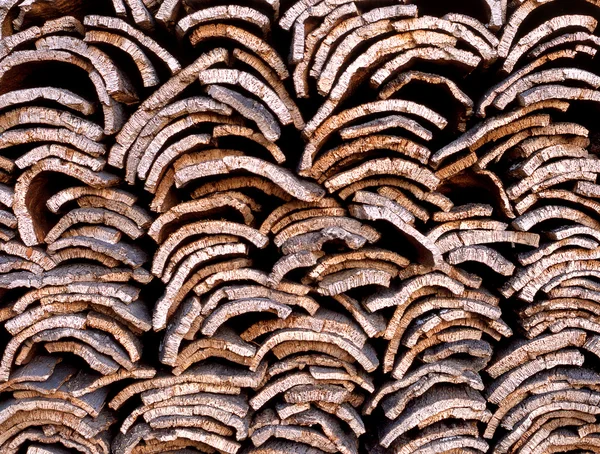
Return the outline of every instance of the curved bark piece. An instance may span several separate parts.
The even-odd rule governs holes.
[[[314,164],[315,159],[329,137],[335,132],[358,118],[374,114],[389,112],[395,112],[409,114],[418,116],[436,125],[439,129],[444,129],[448,121],[438,114],[425,106],[410,101],[391,99],[367,103],[341,112],[328,118],[309,136],[309,140],[304,150],[301,161],[298,166],[298,173],[301,175],[309,175],[310,170]]]
[[[499,338],[503,336],[509,337],[512,332],[500,319],[501,314],[498,308],[484,302],[466,298],[450,298],[432,297],[417,301],[404,312],[398,325],[393,331],[393,335],[386,333],[386,338],[403,338],[402,343],[409,348],[415,346],[422,335],[429,332],[433,329],[437,329],[435,325],[441,322],[441,326],[445,326],[442,321],[446,320],[451,321],[455,318],[459,320],[470,318],[477,318],[492,331],[496,331]],[[424,315],[427,311],[436,310],[436,312],[428,315]]]
[[[568,347],[582,347],[586,340],[586,335],[584,331],[578,330],[566,330],[556,334],[541,336],[529,341],[521,340],[517,341],[507,350],[501,353],[498,360],[488,367],[487,372],[492,378],[496,378],[512,369],[513,367],[522,365],[529,360],[544,354],[553,352]]]
[[[213,137],[217,138],[224,137],[235,137],[237,136],[246,138],[262,146],[271,154],[278,164],[285,162],[286,158],[280,148],[275,144],[269,141],[259,132],[254,131],[253,129],[232,124],[233,125],[218,125],[213,130]]]
[[[456,265],[468,261],[473,261],[485,264],[498,273],[507,276],[511,276],[515,270],[515,265],[509,261],[494,249],[484,246],[466,246],[454,250],[449,253],[447,259],[449,264]]]
[[[307,267],[315,265],[318,259],[323,256],[322,252],[301,251],[296,253],[283,256],[273,265],[271,273],[269,276],[269,283],[271,286],[275,286],[279,284],[285,275],[295,269]]]
[[[368,161],[348,171],[339,173],[333,177],[326,180],[324,184],[330,192],[334,192],[344,188],[354,182],[373,175],[396,175],[411,179],[419,183],[428,188],[435,189],[438,185],[440,181],[435,175],[426,168],[400,158],[383,158]]]
[[[408,454],[414,452],[418,452],[420,448],[438,440],[447,438],[452,439],[455,437],[471,437],[476,438],[479,436],[475,421],[450,421],[444,420],[430,425],[421,430],[413,437],[409,437],[405,435],[400,436],[393,444],[394,449],[400,454]]]
[[[219,327],[229,319],[250,312],[270,312],[276,314],[279,318],[284,319],[288,317],[292,311],[289,306],[264,298],[249,298],[245,299],[240,299],[221,305],[211,313],[205,320],[201,330],[202,334],[209,336],[213,335]]]
[[[11,240],[0,244],[0,250],[9,256],[19,257],[24,260],[29,261],[36,265],[36,269],[46,271],[53,270],[56,266],[56,264],[50,256],[44,251],[38,248],[25,247],[21,242]],[[35,274],[41,274],[39,271]]]
[[[414,81],[423,82],[433,85],[442,85],[463,108],[465,114],[460,118],[459,129],[464,130],[466,120],[472,116],[473,112],[474,104],[470,97],[463,92],[454,81],[446,77],[437,74],[418,71],[406,71],[385,84],[379,91],[378,96],[381,99],[387,99],[395,95],[399,91],[409,84]],[[420,137],[429,141],[432,137]]]
[[[337,448],[328,438],[317,431],[309,428],[304,428],[288,425],[273,425],[269,426],[263,426],[256,430],[251,437],[254,445],[259,447],[264,445],[264,443],[271,439],[280,439],[292,441],[298,444],[311,446],[315,449],[319,449],[322,452],[334,453],[338,452]]]
[[[207,92],[212,98],[229,106],[246,118],[254,122],[263,135],[268,139],[272,141],[278,140],[281,135],[281,130],[279,125],[269,111],[258,102],[251,98],[242,95],[234,91],[220,85],[213,84],[208,87]]]
[[[317,217],[328,217],[326,216],[335,217],[342,217],[347,214],[346,210],[342,208],[338,205],[327,208],[311,208],[310,205],[316,205],[318,204],[307,204],[306,209],[301,209],[290,214],[284,215],[269,229],[270,233],[277,234],[287,227],[295,222],[301,221]],[[279,215],[281,213],[275,213],[275,216]],[[261,228],[265,226],[264,222]],[[328,206],[328,203],[323,204]],[[294,209],[290,207],[292,211]]]
[[[78,135],[83,135],[92,141],[100,141],[104,136],[102,128],[90,121],[65,111],[45,107],[29,106],[22,106],[0,114],[0,131],[4,132],[19,125],[34,124],[42,124],[66,129]]]
[[[200,392],[205,392],[230,395],[236,395],[240,393],[240,388],[256,388],[264,378],[266,367],[259,368],[257,372],[249,372],[245,370],[241,370],[219,364],[198,365],[178,376],[172,376],[168,375],[156,377],[149,380],[139,381],[128,386],[119,392],[109,403],[109,407],[115,410],[119,409],[126,401],[137,394],[146,393],[152,393],[154,399],[159,398],[163,400],[166,392],[168,398],[173,391],[185,394]]]
[[[317,82],[317,89],[322,96],[329,95],[340,73],[344,73],[343,67],[351,66],[356,57],[355,51],[361,43],[370,43],[369,49],[381,50],[380,42],[384,41],[388,46],[379,53],[384,55],[377,55],[373,52],[366,52],[371,58],[376,57],[383,57],[387,54],[396,53],[406,48],[414,47],[419,43],[410,41],[410,35],[398,35],[387,39],[383,38],[393,30],[392,20],[386,19],[359,25],[344,36],[329,57],[325,65],[319,71]],[[433,43],[446,44],[455,44],[455,40],[450,37],[439,34],[431,33]],[[422,34],[416,36],[415,41],[423,42]],[[311,75],[315,75],[316,71],[311,71]],[[345,84],[348,86],[348,79]],[[364,65],[368,68],[369,64]]]
[[[360,222],[353,218],[337,216],[320,216],[293,223],[279,232],[274,238],[274,242],[279,248],[292,239],[301,235],[320,230],[321,231],[334,228],[343,230],[350,233],[361,237],[372,243],[377,241],[381,235],[373,228]]]
[[[497,56],[495,46],[489,45],[490,33],[481,33],[481,30],[486,28],[478,26],[473,26],[478,21],[474,20],[468,20],[470,27],[465,26],[460,21],[448,20],[449,14],[443,18],[437,18],[429,16],[425,16],[413,19],[407,19],[395,22],[393,27],[398,31],[409,31],[422,29],[429,30],[442,31],[457,38],[460,42],[469,47],[476,50],[484,60],[486,66],[494,62]],[[479,33],[474,33],[474,30]]]
[[[514,40],[518,33],[520,27],[527,18],[529,16],[539,7],[545,5],[550,2],[539,3],[535,0],[527,0],[520,3],[517,8],[508,21],[499,43],[498,50],[499,56],[505,58],[508,56],[510,50],[513,45]],[[591,5],[598,5],[596,0],[584,0]],[[554,0],[548,0],[551,2]]]
[[[438,207],[444,211],[448,211],[453,208],[453,204],[451,200],[440,193],[421,189],[419,186],[400,177],[380,177],[376,178],[368,178],[351,184],[337,194],[344,200],[355,193],[372,187],[376,187],[378,193],[395,201],[400,204],[404,203],[406,209],[418,210],[424,213],[426,212],[415,203],[411,203],[403,191],[409,194],[413,198],[419,201]]]
[[[62,206],[72,201],[88,196],[100,197],[104,199],[122,203],[129,206],[133,206],[137,200],[137,197],[130,193],[122,190],[110,188],[96,188],[88,186],[79,186],[77,187],[69,187],[52,195],[46,202],[47,208],[53,213],[57,213],[61,210]]]
[[[89,46],[81,39],[65,36],[46,36],[36,41],[36,48],[40,50],[53,51],[68,51],[89,61],[94,69],[100,74],[105,83],[107,93],[116,101],[128,104],[136,102],[138,98],[131,83],[108,55],[94,46]]]
[[[319,293],[329,296],[335,296],[359,287],[374,285],[388,287],[390,284],[393,274],[385,270],[367,268],[368,263],[362,267],[331,274],[327,276],[319,282],[318,287]]]
[[[231,269],[221,270],[213,270],[205,279],[200,281],[194,288],[194,292],[199,296],[206,294],[217,286],[224,283],[229,282],[244,281],[255,282],[264,286],[268,286],[268,274],[262,271],[248,267],[253,263],[247,259],[238,259],[231,262]],[[278,290],[285,291],[303,296],[310,291],[308,287],[293,283],[285,282],[278,287]]]
[[[572,237],[566,238],[558,241],[547,243],[533,251],[519,254],[518,259],[522,266],[526,266],[531,265],[563,248],[573,246],[589,250],[597,248],[600,244],[596,241],[592,239],[589,239],[583,236],[576,235]]]
[[[576,349],[569,349],[567,348],[539,356],[533,360],[519,366],[503,375],[496,380],[488,392],[488,401],[500,406],[506,398],[512,393],[518,390],[521,384],[535,375],[545,370],[550,370],[560,366],[582,366],[584,361],[583,355]],[[492,421],[497,419],[495,415]],[[489,432],[490,426],[487,427]]]
[[[239,284],[237,285],[226,285],[210,295],[202,307],[201,314],[206,315],[212,313],[213,310],[217,308],[221,300],[226,299],[234,302],[246,298],[261,299],[265,299],[279,303],[282,306],[299,306],[305,309],[310,315],[314,315],[320,306],[310,297],[300,294],[291,293],[291,289],[284,290],[285,286],[280,290],[272,289],[262,285],[255,285]]]
[[[36,178],[44,172],[52,172],[61,173],[79,180],[97,189],[105,188],[116,185],[118,181],[118,177],[104,173],[97,173],[73,163],[63,161],[57,158],[47,158],[37,163],[30,169],[26,171],[19,177],[15,186],[16,192],[14,203],[14,211],[18,221],[20,235],[25,244],[30,246],[41,242],[47,233],[44,223],[39,217],[40,213],[32,214],[37,207],[43,206],[44,201],[32,200],[28,190]]]
[[[547,365],[547,370],[543,370],[530,376],[502,401],[489,423],[484,436],[489,438],[498,429],[504,417],[511,414],[513,409],[526,401],[531,396],[559,391],[567,389],[584,389],[590,387],[597,377],[596,373],[584,367],[577,367],[573,365],[560,366],[560,359],[555,355],[554,368],[551,360]],[[593,416],[577,410],[568,410],[554,409],[549,412],[549,418],[543,417],[533,423],[531,428],[524,433],[521,441],[516,441],[516,446],[522,445],[526,441],[536,432],[538,428],[548,420],[565,416],[575,417],[585,422],[595,419]],[[513,438],[505,436],[503,441],[504,447],[507,439]],[[565,360],[566,349],[562,355]],[[578,358],[573,358],[576,364]],[[534,366],[539,369],[539,363]],[[503,449],[499,444],[498,448]]]
[[[181,38],[190,31],[195,26],[208,22],[217,22],[224,19],[231,20],[231,19],[245,21],[260,28],[264,37],[270,30],[270,19],[259,11],[255,9],[238,5],[229,5],[225,6],[219,6],[208,8],[204,8],[186,16],[178,22],[175,30]]]
[[[150,315],[144,303],[137,301],[126,304],[114,297],[82,293],[68,293],[45,296],[40,299],[41,305],[15,316],[6,322],[6,329],[14,336],[32,323],[47,318],[53,313],[78,312],[87,308],[91,308],[100,312],[109,312],[111,316],[127,325],[130,329],[136,333],[150,330]],[[56,287],[50,290],[55,291],[61,287]],[[109,285],[103,289],[110,290]]]
[[[596,90],[583,88],[571,87],[555,84],[549,84],[532,88],[518,95],[519,104],[526,107],[533,104],[550,100],[582,100],[594,102],[600,102],[600,93]]]
[[[79,247],[80,248],[88,248],[93,251],[110,257],[117,261],[134,268],[138,268],[144,264],[148,259],[147,255],[140,249],[134,246],[122,243],[116,245],[91,238],[80,236],[75,236],[67,238],[59,239],[49,245],[48,250],[51,254],[55,254],[67,248]]]
[[[422,382],[416,390],[416,386],[412,386],[398,393],[383,401],[382,406],[385,410],[386,418],[394,420],[401,416],[405,410],[407,405],[414,399],[422,395],[434,386],[444,383],[457,384],[461,384],[468,380],[473,380],[469,377],[457,376],[445,376],[443,373],[434,375],[423,377]]]
[[[169,163],[175,160],[178,152],[186,149],[185,145],[201,144],[203,139],[210,144],[209,135],[188,135],[179,141],[171,144],[162,150],[170,140],[183,132],[205,124],[236,124],[236,119],[231,117],[232,111],[229,107],[219,102],[203,96],[194,96],[171,103],[156,111],[135,137],[127,156],[126,165],[126,181],[133,183],[137,172],[139,178],[148,179],[151,168],[160,165],[164,168]]]
[[[530,230],[535,226],[540,223],[550,219],[561,219],[568,220],[595,230],[600,230],[600,223],[578,210],[562,206],[552,205],[541,207],[530,211],[513,221],[512,226],[517,230],[525,232]]]
[[[390,115],[379,119],[366,122],[358,125],[346,127],[339,132],[342,139],[347,140],[369,135],[389,129],[396,128],[402,128],[415,135],[423,140],[428,141],[433,138],[433,133],[414,120],[405,116],[399,115]],[[380,93],[380,98],[385,99],[390,96],[384,96]]]
[[[254,354],[256,353],[256,349],[253,345],[246,343],[228,327],[223,327],[213,337],[201,339],[194,341],[185,347],[178,356],[174,364],[173,374],[179,375],[194,364],[209,360],[223,360],[243,366],[248,367]]]
[[[511,174],[517,177],[525,178],[530,177],[534,174],[534,172],[547,162],[555,158],[579,158],[581,159],[589,157],[588,151],[581,147],[566,145],[555,145],[550,147],[544,148],[536,152],[523,161],[514,166],[511,170]],[[550,172],[557,172],[559,169],[544,167]],[[584,161],[574,161],[575,164],[579,162],[586,162]]]
[[[466,149],[471,149],[476,145],[480,146],[484,144],[486,136],[493,134],[496,128],[501,128],[514,123],[518,128],[521,120],[531,113],[543,109],[555,109],[561,111],[566,111],[569,107],[568,103],[558,100],[552,99],[537,103],[533,103],[519,109],[514,110],[508,113],[499,115],[486,120],[465,133],[462,137],[445,146],[434,154],[429,162],[435,167],[439,166],[441,162],[449,157]]]
[[[212,142],[208,135],[198,135],[186,136],[182,140],[175,142],[163,149],[166,143],[186,131],[196,127],[208,126],[212,123],[220,124],[225,123],[237,123],[234,119],[204,112],[191,114],[170,124],[155,134],[150,136],[150,141],[139,140],[134,143],[134,147],[129,154],[127,162],[127,172],[126,179],[132,184],[135,180],[135,173],[141,179],[149,179],[151,170],[155,172],[151,181],[145,184],[154,192],[159,183],[158,177],[163,176],[167,167],[172,163],[185,159],[181,154],[196,148],[204,148]],[[207,160],[212,155],[218,155],[218,151],[213,149],[191,155]],[[237,154],[235,150],[223,150],[222,155]],[[147,146],[144,150],[139,146],[147,141]]]
[[[275,197],[287,203],[294,199],[280,187],[268,179],[257,176],[233,176],[223,180],[210,182],[202,184],[191,193],[192,198],[200,198],[218,192],[225,192],[231,190],[253,189],[259,191],[266,195]]]
[[[341,314],[322,309],[311,317],[294,313],[285,319],[274,319],[261,321],[251,326],[241,335],[244,340],[248,341],[252,341],[268,333],[277,333],[281,330],[292,329],[303,330],[307,330],[315,332],[325,332],[339,336],[360,347],[366,346],[367,337],[351,319]]]
[[[15,160],[15,165],[20,169],[25,169],[34,165],[40,161],[47,158],[54,157],[90,168],[91,171],[97,172],[102,171],[106,163],[104,159],[92,157],[69,147],[56,144],[39,146],[32,149]]]
[[[248,451],[249,454],[283,454],[295,451],[304,454],[323,454],[325,451],[314,447],[289,441],[279,440],[272,440],[267,442],[259,447],[251,447]]]
[[[78,199],[78,205],[82,208],[101,209],[113,211],[129,219],[142,229],[146,229],[152,221],[152,217],[143,209],[136,205],[131,205],[115,200],[111,200],[100,196],[92,195],[87,195]]]
[[[103,30],[91,30],[86,32],[83,42],[95,44],[102,44],[118,48],[129,54],[131,59],[136,66],[141,77],[144,87],[152,87],[157,85],[160,81],[157,73],[151,61],[140,47],[133,41],[121,35]]]
[[[578,260],[586,260],[591,258],[595,258],[598,253],[596,249],[587,250],[577,249],[574,249],[563,252],[555,253],[541,259],[534,264],[520,269],[518,273],[503,287],[502,292],[508,294],[512,294],[512,291],[519,291],[542,275],[550,268],[565,262],[570,262]]]
[[[338,254],[331,254],[320,259],[318,265],[311,269],[306,278],[312,281],[320,281],[325,276],[336,270],[338,265],[341,265],[347,262],[353,263],[363,261],[382,262],[382,264],[389,265],[388,269],[397,271],[399,268],[403,268],[409,265],[410,261],[398,254],[384,249],[374,248],[363,248],[358,251],[349,252]]]
[[[260,248],[266,247],[268,243],[268,238],[256,230],[248,226],[228,221],[212,221],[206,220],[187,224],[184,225],[172,233],[162,242],[155,255],[152,267],[152,272],[157,276],[162,276],[163,271],[169,256],[177,250],[184,241],[191,237],[198,235],[212,235],[216,234],[223,235],[230,235],[246,239],[249,242]]]
[[[211,431],[226,436],[231,436],[235,434],[236,440],[241,440],[248,436],[248,425],[247,414],[249,409],[246,399],[242,397],[202,392],[191,392],[181,396],[177,395],[138,407],[127,417],[120,428],[121,432],[125,434],[131,429],[137,418],[141,416],[155,429],[153,422],[160,424],[166,416],[180,416],[184,417],[173,422],[180,422],[174,427],[195,427],[194,425],[180,424],[188,418],[196,417],[201,423],[200,427],[206,428],[206,424],[202,424],[202,420],[208,422],[212,420]],[[224,429],[227,433],[223,434]]]
[[[588,133],[586,129],[571,123],[554,123],[544,127],[527,129],[513,136],[503,143],[493,148],[479,159],[475,166],[476,168],[481,169],[487,168],[492,161],[500,161],[505,153],[513,147],[517,147],[515,151],[524,157],[528,157],[543,149],[558,146],[586,148],[589,144],[587,137]],[[582,137],[568,137],[567,134]]]
[[[384,360],[384,370],[392,372],[392,376],[397,379],[402,379],[419,354],[421,359],[426,362],[430,362],[450,357],[456,353],[470,355],[472,363],[469,367],[476,371],[482,370],[491,358],[491,349],[489,343],[480,340],[484,333],[498,341],[503,335],[510,336],[510,330],[504,325],[493,320],[489,322],[475,318],[471,320],[458,318],[459,324],[447,323],[441,323],[439,329],[428,338],[420,340],[412,347],[397,357],[398,350],[402,340],[403,326],[397,336],[394,331],[397,322],[390,326],[388,330],[390,339]],[[435,322],[435,318],[429,317]]]
[[[44,240],[47,244],[51,244],[58,240],[64,232],[72,226],[79,223],[98,224],[103,224],[119,230],[132,239],[137,239],[144,234],[144,230],[128,217],[120,214],[114,211],[102,208],[78,208],[72,210],[61,218],[57,224],[48,232]]]
[[[575,58],[580,51],[568,49],[564,49],[546,54],[537,58],[532,62],[515,71],[504,80],[488,90],[480,102],[477,109],[477,115],[481,117],[486,117],[486,110],[490,105],[495,104],[497,99],[505,92],[510,91],[510,87],[526,76],[547,63],[564,58]]]
[[[30,338],[33,338],[41,333],[48,333],[49,337],[53,331],[60,337],[67,337],[71,334],[77,335],[81,334],[83,342],[90,343],[94,347],[99,346],[99,337],[95,338],[84,331],[87,320],[85,314],[76,314],[72,315],[53,316],[33,324],[12,338],[5,350],[0,366],[2,381],[8,381],[13,361],[18,350],[23,342]],[[118,346],[116,350],[110,350],[110,337],[104,336],[109,343],[108,349],[101,348],[103,354],[109,352],[118,356],[120,352]],[[127,361],[124,355],[118,358],[130,365]],[[111,345],[116,347],[116,345],[113,340]],[[46,340],[58,340],[50,338]]]
[[[354,91],[354,86],[362,81],[369,74],[364,69],[370,70],[374,66],[381,62],[388,54],[392,54],[402,50],[406,47],[412,47],[407,50],[375,72],[370,78],[372,86],[378,86],[395,72],[400,70],[416,58],[438,60],[460,61],[468,65],[478,65],[480,58],[468,52],[449,47],[448,38],[453,38],[443,34],[429,31],[416,31],[402,34],[381,40],[372,45],[368,50],[352,62],[344,71],[329,94],[328,98],[311,120],[307,124],[304,130],[305,137],[311,137],[314,133],[332,114],[337,107],[348,95]],[[433,46],[429,47],[413,48],[419,42],[426,44],[431,43]],[[446,48],[433,47],[439,39]]]
[[[444,360],[438,363],[424,364],[408,374],[403,379],[387,382],[381,386],[377,391],[367,402],[364,408],[364,413],[368,415],[372,413],[378,406],[390,399],[390,394],[393,399],[394,406],[398,397],[402,399],[404,395],[410,396],[416,392],[420,396],[436,383],[435,377],[439,377],[443,380],[449,380],[450,384],[454,380],[459,380],[455,383],[465,383],[475,390],[482,391],[484,387],[483,383],[478,374],[469,369],[469,366],[459,361],[451,360]],[[431,385],[420,386],[421,380],[429,380],[429,378],[433,378]],[[399,415],[395,415],[392,419],[395,419]]]
[[[31,50],[15,51],[2,60],[3,66],[2,71],[0,71],[0,79],[5,78],[8,73],[22,65],[43,62],[55,62],[73,65],[87,72],[90,80],[94,86],[97,98],[102,105],[104,117],[104,130],[105,134],[110,135],[116,133],[122,125],[124,113],[121,105],[108,94],[106,85],[101,75],[92,65],[82,58],[69,52],[58,50],[50,50],[39,49],[37,50]]]
[[[543,43],[537,45],[534,49],[529,52],[529,56],[533,57],[537,57],[554,48],[563,46],[566,44],[575,43],[574,47],[577,52],[591,56],[592,58],[596,55],[600,42],[596,36],[590,33],[579,31],[571,33],[565,33]]]
[[[455,206],[450,210],[445,212],[438,212],[433,214],[433,220],[437,222],[450,222],[468,219],[474,217],[487,217],[491,216],[493,212],[493,208],[491,205],[483,204],[465,204],[467,205]]]
[[[197,75],[203,70],[217,63],[225,60],[228,56],[228,52],[222,48],[216,48],[201,56],[188,66],[180,71],[158,89],[142,103],[138,109],[131,115],[128,121],[124,124],[116,138],[116,144],[111,148],[108,159],[110,165],[120,168],[124,167],[129,150],[145,126],[157,115],[160,110],[166,106],[178,95],[196,80]]]
[[[134,286],[121,284],[117,283],[105,282],[101,279],[96,280],[92,278],[88,279],[75,280],[65,284],[58,284],[46,286],[36,290],[32,290],[27,292],[16,301],[13,306],[13,310],[18,313],[21,313],[31,305],[45,297],[50,297],[54,298],[61,294],[67,294],[71,293],[85,295],[104,295],[109,298],[115,298],[128,305],[135,301],[138,298],[140,290]]]
[[[41,142],[57,142],[72,147],[93,157],[98,157],[104,155],[106,151],[104,145],[88,138],[85,135],[70,131],[69,129],[63,128],[58,129],[40,126],[26,129],[12,129],[3,133],[0,140],[0,149],[6,149],[18,145]]]
[[[406,307],[412,300],[412,295],[420,290],[424,287],[442,287],[447,289],[455,295],[459,295],[464,291],[464,287],[458,282],[441,273],[429,273],[412,279],[404,283],[396,290],[389,290],[378,295],[373,295],[368,298],[365,304],[368,309],[373,312],[388,307],[396,306],[399,307]]]
[[[392,135],[369,135],[369,136],[356,139],[328,150],[319,156],[307,174],[321,182],[336,175],[349,165],[364,158],[368,158],[368,153],[378,150],[393,152],[392,156],[399,154],[418,160],[420,163],[425,164],[430,156],[430,151],[424,146],[405,138]],[[387,128],[394,126],[392,116],[372,121]],[[340,133],[342,136],[346,129],[342,129]],[[366,122],[364,125],[369,126]]]
[[[568,28],[582,28],[591,33],[596,29],[597,22],[593,17],[580,15],[563,15],[565,16],[556,17],[549,20],[522,37],[510,50],[505,59],[502,69],[505,73],[510,73],[522,55],[526,53],[549,34],[559,32],[563,29]],[[500,42],[499,51],[502,44]]]
[[[579,390],[572,389],[568,390],[551,392],[541,396],[536,396],[529,399],[518,405],[513,410],[510,415],[505,418],[504,425],[509,430],[515,427],[515,423],[520,423],[517,428],[502,438],[498,443],[497,450],[500,452],[506,452],[518,439],[522,434],[542,423],[552,419],[557,416],[557,412],[563,412],[569,415],[569,411],[585,415],[595,415],[597,412],[596,407],[597,393],[587,390]],[[520,418],[524,409],[530,413],[520,421],[514,418]]]
[[[388,208],[369,205],[351,205],[350,210],[351,214],[359,219],[364,219],[373,221],[378,220],[384,220],[390,223],[397,229],[404,234],[407,238],[419,251],[422,255],[423,261],[428,264],[435,265],[443,261],[438,247],[430,240],[416,229],[402,220],[396,213]]]
[[[405,198],[403,193],[391,189],[385,190],[378,190],[379,194],[363,191],[359,191],[354,194],[353,201],[362,204],[376,206],[388,209],[398,216],[402,221],[414,226],[417,217],[425,222],[429,219],[428,212]]]
[[[119,370],[120,365],[107,355],[100,353],[95,349],[89,345],[81,342],[73,341],[65,341],[61,342],[56,341],[52,342],[45,342],[44,347],[48,353],[69,353],[78,356],[84,360],[92,370],[96,371],[103,375],[108,375],[113,374]]]
[[[22,104],[28,104],[37,101],[52,101],[65,107],[76,111],[84,115],[92,115],[95,111],[95,106],[91,102],[71,91],[63,88],[49,87],[37,88],[29,88],[14,90],[0,95],[0,109],[2,110]]]
[[[326,244],[330,242],[341,241],[350,249],[355,250],[360,248],[366,244],[369,240],[365,237],[343,228],[333,227],[326,227],[318,231],[293,236],[288,239],[281,245],[281,249],[284,254],[290,254],[302,251],[321,251]]]
[[[307,34],[304,26],[300,23],[294,29],[294,37],[291,54],[292,60],[296,65],[293,78],[296,94],[299,98],[307,98],[309,90],[308,79],[311,68],[320,67],[325,64],[327,55],[323,55],[329,51],[329,46],[325,47],[328,35],[338,27],[343,26],[349,22],[353,23],[348,29],[359,26],[359,22],[365,17],[359,15],[357,7],[354,3],[344,3],[330,11],[327,4],[323,4],[323,7],[327,8],[328,12],[320,24]],[[325,48],[320,61],[317,58],[318,47]],[[413,11],[412,14],[415,14],[416,8],[412,7]],[[315,62],[313,66],[311,64],[314,58]],[[397,6],[394,8],[401,8],[404,6]],[[335,36],[332,41],[340,37]],[[299,40],[302,35],[304,40]],[[309,13],[309,9],[304,13]]]
[[[437,248],[443,253],[449,252],[461,247],[482,244],[489,244],[497,242],[507,242],[520,244],[537,247],[540,239],[539,235],[531,233],[522,232],[491,230],[474,230],[462,230],[451,232],[440,237],[435,243]]]
[[[453,63],[467,68],[472,71],[482,62],[481,58],[470,52],[448,46],[440,47],[425,46],[414,49],[410,49],[386,63],[373,74],[370,78],[370,85],[377,88],[387,81],[389,78],[395,74],[403,71],[403,69],[410,65],[413,60],[417,59],[439,63]]]
[[[306,372],[293,372],[271,381],[267,383],[258,391],[254,397],[249,400],[250,405],[254,410],[258,410],[277,395],[282,394],[295,387],[305,385],[317,384],[318,382],[312,375]]]
[[[257,351],[252,361],[250,369],[255,371],[265,355],[272,349],[282,343],[289,342],[293,342],[297,343],[300,339],[307,343],[307,348],[312,344],[322,344],[327,352],[326,346],[330,345],[338,348],[345,352],[358,363],[368,372],[375,370],[379,363],[375,354],[368,344],[360,348],[338,335],[329,333],[319,333],[307,330],[295,329],[286,329],[277,332],[268,337]]]
[[[55,268],[40,275],[36,275],[32,273],[22,272],[10,273],[6,275],[0,275],[0,286],[5,289],[21,288],[39,288],[50,285],[64,285],[75,282],[87,282],[96,280],[100,282],[123,282],[127,283],[131,280],[145,284],[149,283],[153,278],[145,269],[141,268],[134,270],[130,268],[117,268],[111,269],[106,267],[93,264],[86,266],[79,264],[67,264]]]
[[[600,88],[600,79],[594,74],[587,71],[575,68],[563,67],[565,68],[556,68],[535,72],[527,75],[519,79],[494,100],[494,106],[502,110],[518,96],[540,84],[567,83],[573,81],[582,82],[594,89]]]
[[[288,427],[293,428],[306,426],[311,427],[317,427],[321,430],[309,429],[309,433],[323,434],[325,439],[329,443],[325,443],[320,449],[326,452],[339,452],[345,454],[356,454],[358,451],[358,444],[356,439],[344,431],[338,421],[323,410],[313,408],[297,413],[281,421],[282,427]],[[269,435],[284,438],[286,438],[287,432],[272,426],[275,433],[272,435],[264,432],[270,425],[265,425],[256,430],[252,436],[253,443],[260,445]],[[257,421],[265,414],[256,417]],[[307,443],[306,439],[301,439],[303,443]],[[292,433],[292,439],[296,438]],[[275,423],[278,421],[271,421]]]
[[[176,167],[175,180],[178,188],[184,186],[194,179],[206,176],[224,174],[228,174],[232,171],[241,170],[245,170],[270,180],[289,194],[303,201],[317,201],[324,196],[324,191],[319,187],[312,183],[300,180],[290,172],[266,161],[256,158],[244,156],[226,156],[218,160],[208,161],[200,164]]]
[[[389,447],[393,441],[405,432],[413,427],[426,425],[429,419],[436,423],[436,419],[452,417],[463,419],[472,419],[486,422],[492,416],[485,407],[485,402],[479,393],[469,388],[442,388],[436,393],[428,393],[417,399],[410,412],[397,419],[386,427],[380,442],[384,447]]]
[[[169,69],[170,73],[174,75],[182,69],[177,59],[161,46],[156,41],[121,19],[112,17],[93,15],[86,15],[83,22],[85,26],[109,30],[117,31],[126,35],[137,42],[156,56],[158,60],[164,62]]]
[[[279,78],[283,80],[288,78],[289,74],[284,63],[278,54],[268,43],[252,34],[236,26],[224,24],[211,24],[197,27],[189,36],[189,40],[194,47],[206,39],[218,37],[236,42],[249,49],[254,53],[260,56],[265,63],[266,63],[278,74]]]
[[[225,84],[238,86],[253,94],[257,98],[263,100],[270,110],[275,113],[281,124],[286,125],[292,123],[292,115],[288,105],[279,97],[277,93],[259,79],[251,74],[233,69],[208,69],[203,71],[199,75],[199,80],[201,84],[211,85],[218,84]],[[266,137],[273,141],[269,136],[265,134]]]
[[[243,256],[248,254],[248,247],[242,243],[226,243],[207,247],[190,254],[181,263],[168,281],[164,275],[162,279],[167,284],[164,294],[159,298],[155,306],[153,320],[153,324],[157,330],[165,327],[167,320],[173,313],[176,308],[183,299],[194,287],[202,278],[213,273],[223,267],[226,269],[228,265],[221,260],[228,258],[238,256]],[[219,260],[215,264],[207,266],[205,263],[215,259]],[[203,268],[198,269],[196,268],[205,264]]]
[[[490,30],[496,31],[499,28],[504,25],[506,13],[506,3],[501,0],[484,0],[490,9],[490,21],[486,26],[478,20],[468,15],[453,13],[448,13],[442,18],[450,21],[466,25],[476,31],[495,49],[499,43],[498,39]]]
[[[219,212],[223,209],[231,208],[242,216],[246,225],[251,226],[255,218],[253,212],[258,210],[259,206],[251,199],[243,194],[238,192],[231,191],[212,195],[189,202],[185,202],[175,206],[168,211],[157,218],[150,226],[148,230],[148,235],[158,243],[162,242],[166,239],[167,233],[172,227],[173,224],[194,215],[200,216],[210,216]]]
[[[305,124],[301,113],[291,96],[288,94],[287,90],[278,74],[267,64],[260,58],[244,51],[240,49],[234,49],[232,53],[234,58],[250,66],[259,73],[262,77],[275,92],[286,106],[293,120],[294,125],[299,130],[303,128]]]

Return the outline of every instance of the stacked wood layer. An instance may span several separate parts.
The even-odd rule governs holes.
[[[600,0],[0,0],[0,389],[0,454],[267,454],[600,453],[600,225],[599,92]]]

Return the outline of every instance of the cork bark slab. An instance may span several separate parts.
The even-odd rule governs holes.
[[[600,71],[598,67],[600,0],[95,0],[0,0],[0,453],[10,454],[395,454],[600,452],[600,181],[599,136]]]

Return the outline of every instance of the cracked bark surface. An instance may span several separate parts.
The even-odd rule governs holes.
[[[0,0],[0,444],[1,454],[269,454],[600,453],[600,174],[598,111],[600,79],[596,54],[600,47],[599,0],[164,0]]]

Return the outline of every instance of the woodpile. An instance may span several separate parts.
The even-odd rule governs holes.
[[[0,453],[18,454],[267,454],[600,453],[600,174],[598,113],[600,76],[595,55],[600,47],[599,0],[475,0],[448,2],[429,0],[95,0],[6,0],[0,2],[0,300]]]

